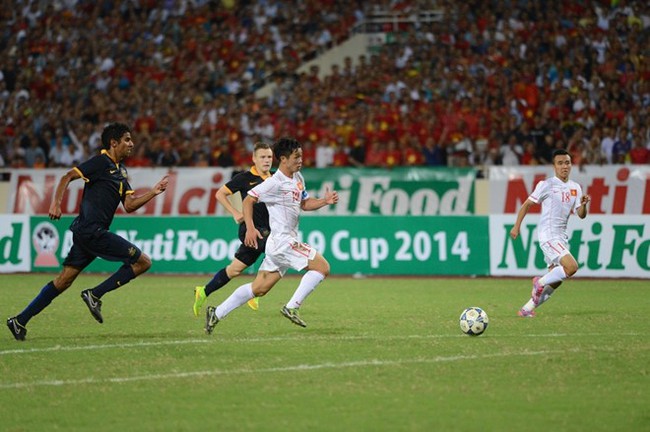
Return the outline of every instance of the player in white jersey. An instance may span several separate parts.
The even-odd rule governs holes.
[[[519,234],[521,224],[529,209],[534,204],[542,204],[542,209],[537,229],[539,243],[549,267],[549,271],[541,277],[534,277],[531,298],[519,311],[518,315],[522,317],[534,317],[536,308],[546,301],[566,278],[573,276],[578,268],[577,262],[569,250],[567,230],[567,224],[570,214],[575,213],[583,220],[587,214],[587,204],[590,200],[590,195],[583,195],[582,190],[579,184],[569,179],[571,168],[571,157],[567,151],[560,149],[553,153],[552,161],[554,168],[555,176],[539,182],[532,193],[524,203],[518,213],[516,221],[510,233],[511,238],[516,239]]]
[[[281,138],[274,144],[274,155],[279,161],[279,168],[273,176],[250,190],[242,205],[246,232],[244,244],[249,247],[258,248],[258,240],[263,237],[253,223],[253,203],[260,202],[265,203],[269,214],[269,221],[271,232],[266,242],[265,257],[253,282],[240,286],[220,306],[207,308],[205,329],[208,334],[212,333],[215,325],[233,310],[248,302],[251,298],[265,295],[284,275],[289,268],[299,271],[307,270],[294,294],[287,304],[281,309],[281,313],[295,324],[306,328],[306,323],[299,317],[299,308],[307,297],[329,273],[330,267],[326,259],[309,245],[298,240],[299,215],[301,210],[309,211],[318,209],[326,205],[332,205],[338,203],[338,194],[334,191],[327,191],[324,197],[319,199],[310,197],[306,190],[304,180],[299,171],[302,165],[302,150],[298,141],[290,138]]]

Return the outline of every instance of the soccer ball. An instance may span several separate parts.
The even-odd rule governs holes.
[[[485,311],[478,307],[469,307],[461,313],[459,322],[461,330],[466,334],[472,336],[477,336],[482,334],[488,327],[489,319]]]

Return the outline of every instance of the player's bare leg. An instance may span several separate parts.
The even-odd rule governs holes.
[[[281,278],[280,272],[272,272],[260,270],[252,283],[245,284],[239,287],[223,302],[215,308],[211,307],[207,308],[206,313],[206,324],[205,329],[208,334],[212,333],[213,327],[235,309],[241,306],[253,297],[257,297],[265,295]]]
[[[539,288],[537,296],[531,296],[531,299],[519,310],[518,315],[524,317],[534,317],[536,308],[550,299],[551,296],[562,283],[565,279],[574,275],[578,269],[578,265],[573,256],[567,253],[560,260],[560,266],[554,265],[550,266],[547,274],[537,280],[538,287],[534,287],[534,289]]]
[[[281,313],[295,324],[306,328],[306,323],[299,317],[299,309],[305,300],[314,290],[329,274],[330,268],[329,264],[320,253],[316,253],[314,259],[308,261],[307,271],[303,276],[300,283],[289,302],[281,309]]]

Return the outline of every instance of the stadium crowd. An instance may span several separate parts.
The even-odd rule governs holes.
[[[575,164],[650,163],[650,2],[639,0],[530,1],[524,0],[416,1],[280,0],[218,1],[196,0],[54,0],[0,0],[0,167],[72,166],[98,152],[100,132],[106,122],[119,121],[132,125],[138,150],[127,162],[127,166],[248,166],[254,142],[290,134],[304,143],[304,166],[474,166],[548,163],[554,148],[567,148]],[[298,72],[298,67],[347,37],[379,12],[397,17],[398,30],[385,23],[386,42],[355,58],[346,57],[328,71]],[[255,92],[268,82],[275,84],[269,97],[257,98]],[[439,11],[444,19],[421,20],[421,11]]]

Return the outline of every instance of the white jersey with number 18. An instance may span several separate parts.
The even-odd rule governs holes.
[[[294,239],[298,237],[299,216],[301,209],[301,202],[309,197],[305,188],[304,179],[300,173],[294,173],[292,178],[288,177],[278,170],[273,176],[249,191],[248,194],[256,198],[261,202],[265,203],[269,214],[269,222],[271,230],[271,236],[276,237],[281,237],[288,236]]]
[[[564,182],[555,176],[539,182],[528,199],[536,203],[541,204],[542,208],[541,214],[538,225],[538,237],[540,244],[544,243],[553,239],[561,239],[566,242],[568,240],[567,229],[567,225],[569,217],[579,207],[583,193],[579,184],[571,180]]]

